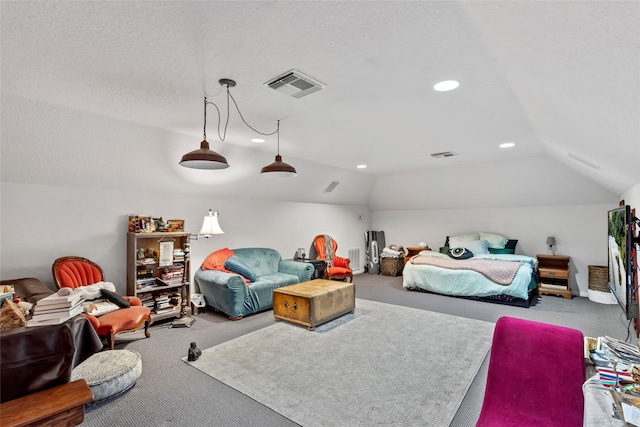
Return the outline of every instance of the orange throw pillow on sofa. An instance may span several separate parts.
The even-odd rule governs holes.
[[[201,266],[203,270],[214,270],[229,271],[224,268],[224,262],[229,258],[236,254],[228,248],[224,248],[210,254],[203,262]]]

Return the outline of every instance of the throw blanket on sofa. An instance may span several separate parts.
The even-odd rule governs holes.
[[[498,284],[507,286],[511,284],[518,270],[523,263],[507,261],[478,259],[456,260],[416,255],[410,259],[412,264],[425,264],[447,269],[460,270],[470,270],[478,272],[494,282]]]
[[[330,236],[326,235],[324,236],[325,244],[325,254],[324,258],[328,267],[332,267],[333,265],[333,250],[332,243],[333,245],[332,239]]]

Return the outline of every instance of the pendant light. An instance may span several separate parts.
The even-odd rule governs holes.
[[[204,101],[204,121],[203,140],[199,149],[190,152],[184,155],[179,163],[182,166],[195,169],[215,170],[228,168],[229,165],[225,157],[214,151],[210,150],[209,144],[206,140],[206,113],[207,101],[205,96]]]
[[[268,133],[261,132],[250,125],[244,118],[235,99],[231,94],[229,88],[236,86],[236,82],[231,79],[224,78],[219,80],[219,84],[226,88],[227,113],[226,120],[221,134],[221,119],[220,110],[215,103],[208,101],[206,97],[204,99],[204,137],[200,149],[192,151],[184,155],[179,163],[181,166],[198,169],[224,169],[230,167],[225,157],[209,149],[209,144],[206,140],[206,114],[207,104],[211,104],[216,108],[218,116],[218,136],[221,141],[225,141],[230,114],[230,101],[232,101],[241,119],[245,125],[258,134],[265,136],[269,136],[275,134],[278,130]]]
[[[277,126],[277,154],[274,162],[262,168],[261,173],[267,173],[271,176],[278,177],[293,177],[298,175],[294,167],[282,161],[282,158],[279,153],[279,125],[280,121],[278,119]]]

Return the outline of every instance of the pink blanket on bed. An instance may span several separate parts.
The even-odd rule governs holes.
[[[430,265],[442,268],[457,270],[471,270],[479,273],[496,283],[502,285],[510,285],[512,282],[518,270],[523,263],[520,261],[516,262],[499,260],[471,259],[463,260],[448,259],[417,255],[411,258],[411,263],[421,265]]]

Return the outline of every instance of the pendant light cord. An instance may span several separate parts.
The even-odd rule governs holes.
[[[230,115],[230,99],[232,100],[237,111],[244,124],[252,130],[257,133],[264,136],[270,136],[278,133],[278,153],[279,151],[279,119],[278,121],[278,125],[276,130],[270,133],[267,133],[259,131],[247,123],[242,114],[236,101],[230,93],[228,85],[225,85],[227,92],[227,116],[222,135],[220,131],[221,119],[220,109],[215,103],[208,101],[206,97],[204,99],[204,120],[203,139],[206,140],[206,110],[207,104],[211,104],[216,108],[218,117],[218,136],[221,141],[225,141]]]

